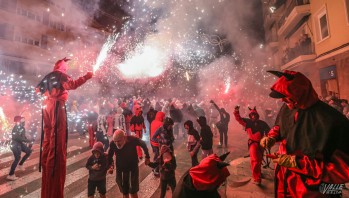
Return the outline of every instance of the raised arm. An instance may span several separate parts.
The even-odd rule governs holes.
[[[240,116],[239,109],[240,107],[239,106],[235,106],[234,115],[235,118],[238,123],[245,127],[246,127],[246,123],[242,117]]]
[[[68,81],[62,83],[62,86],[65,88],[63,89],[69,90],[73,90],[84,84],[86,81],[92,78],[93,74],[92,72],[87,72],[85,75],[75,80],[69,78]]]

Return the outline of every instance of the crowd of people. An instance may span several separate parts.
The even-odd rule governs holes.
[[[86,109],[86,124],[92,155],[87,159],[86,167],[89,171],[88,188],[88,196],[93,197],[97,188],[101,198],[106,196],[106,174],[116,173],[116,183],[124,197],[138,198],[139,184],[139,173],[138,162],[144,159],[144,164],[152,168],[154,176],[160,177],[161,197],[165,197],[167,186],[170,187],[174,196],[188,194],[215,191],[209,196],[220,197],[216,190],[229,174],[223,162],[226,156],[219,157],[213,154],[213,137],[219,133],[219,147],[229,147],[228,135],[230,119],[230,115],[223,107],[219,107],[214,100],[198,102],[183,102],[176,98],[161,100],[154,98],[134,97],[130,99],[114,99],[100,98],[96,101],[84,102],[85,108],[76,101],[73,102],[70,111],[79,114],[80,109]],[[243,126],[248,137],[248,145],[253,182],[257,185],[262,184],[261,163],[265,149],[269,149],[280,141],[279,151],[269,156],[275,164],[275,197],[317,197],[322,195],[318,189],[320,185],[333,184],[343,184],[349,181],[349,148],[346,142],[349,137],[348,102],[341,99],[341,108],[336,108],[333,97],[327,104],[320,100],[309,79],[299,72],[289,71],[282,72],[269,71],[279,77],[271,89],[270,97],[281,99],[284,103],[272,125],[261,119],[256,107],[252,108],[248,107],[249,117],[244,119],[240,114],[240,106],[235,106],[233,115],[238,124]],[[66,165],[66,150],[68,130],[66,117],[65,102],[67,98],[67,90],[77,88],[94,76],[90,72],[74,81],[65,74],[67,58],[57,61],[53,71],[45,77],[37,87],[39,92],[46,95],[46,107],[43,111],[43,124],[41,141],[40,168],[43,168],[41,197],[63,197]],[[16,181],[15,170],[18,164],[21,170],[26,159],[31,155],[31,149],[24,144],[30,141],[25,137],[24,117],[16,116],[14,120],[15,126],[12,132],[12,150],[15,158],[7,179]],[[176,139],[186,140],[192,167],[182,178],[179,183],[189,182],[185,188],[177,184],[175,173],[177,167],[174,143]],[[151,162],[149,151],[143,136],[147,132],[154,157]],[[20,162],[20,151],[27,153]],[[201,161],[197,157],[201,149]],[[59,83],[50,79],[61,79]],[[264,118],[271,118],[268,113]]]

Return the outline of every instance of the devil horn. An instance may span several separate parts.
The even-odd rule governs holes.
[[[254,106],[254,110],[256,110],[256,106]]]
[[[224,161],[226,158],[230,153],[231,152],[226,152],[228,153],[222,154],[223,155],[219,156],[220,160]]]
[[[253,110],[249,107],[248,108],[249,110]]]
[[[223,162],[217,162],[217,168],[220,169],[224,168],[225,167],[231,165],[229,163]]]
[[[268,71],[266,72],[268,72],[275,75],[275,76],[279,77],[279,78],[283,76],[288,80],[291,80],[295,77],[293,75],[278,71],[270,70]]]
[[[70,60],[72,60],[65,57],[64,59],[61,59],[66,62]]]

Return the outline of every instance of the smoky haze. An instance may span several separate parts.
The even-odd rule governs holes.
[[[261,20],[260,2],[256,0],[252,1],[236,0],[232,1],[224,0],[207,0],[173,1],[160,0],[152,1],[130,1],[114,1],[113,6],[119,6],[129,18],[131,23],[130,32],[119,39],[104,64],[93,79],[70,95],[74,99],[84,96],[92,97],[109,96],[115,97],[130,96],[140,94],[168,98],[182,96],[188,99],[197,98],[198,101],[212,99],[218,100],[222,104],[233,106],[236,104],[266,108],[274,104],[268,97],[269,89],[274,79],[264,71],[270,68],[266,61],[265,47],[261,45],[263,36]],[[91,27],[92,18],[99,15],[103,4],[99,1],[72,1],[64,0],[55,5],[65,7],[64,16],[59,12],[52,13],[54,9],[49,9],[54,19],[63,20],[67,30],[67,35],[62,38],[49,38],[57,41],[52,42],[43,58],[28,49],[20,49],[28,56],[35,57],[39,61],[43,59],[51,64],[44,68],[40,68],[38,73],[42,76],[51,70],[54,63],[57,59],[68,57],[72,58],[68,72],[74,79],[91,69],[106,38],[106,34]],[[145,78],[139,81],[125,77],[119,70],[120,64],[125,63],[127,59],[136,56],[133,50],[140,46],[154,46],[164,53],[163,61],[158,57],[147,57],[151,59],[158,59],[160,63],[161,75],[157,77]],[[30,4],[33,10],[45,11],[52,5],[42,4]],[[221,47],[227,44],[232,45],[231,50],[227,53],[221,53]],[[42,28],[33,24],[22,24],[28,28],[23,34],[27,33],[29,29],[37,29]],[[121,45],[128,49],[119,49]],[[46,30],[40,30],[44,35]],[[123,50],[122,55],[118,52]]]

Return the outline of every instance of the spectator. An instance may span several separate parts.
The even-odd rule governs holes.
[[[96,187],[100,195],[100,198],[105,198],[106,196],[106,175],[108,168],[107,158],[104,152],[103,145],[101,142],[96,142],[93,146],[92,150],[92,154],[88,159],[86,165],[86,167],[89,171],[88,186],[88,198],[93,198],[95,193],[95,192]]]
[[[198,131],[194,128],[193,123],[191,120],[187,120],[184,124],[184,127],[187,131],[188,135],[187,148],[190,153],[191,156],[192,166],[193,167],[199,164],[197,156],[198,150],[199,149],[194,150],[194,148],[198,145],[196,144],[200,144],[200,137]]]
[[[113,158],[115,154],[116,158],[115,162],[116,172],[116,181],[118,185],[120,191],[123,195],[124,198],[128,198],[130,194],[132,198],[137,198],[139,189],[139,177],[138,156],[136,147],[139,146],[142,148],[145,154],[145,165],[149,165],[150,159],[148,149],[145,142],[137,137],[131,136],[126,136],[125,132],[121,130],[116,130],[113,136],[113,140],[110,144],[110,148],[108,152],[109,173],[112,173],[114,168],[114,163]]]
[[[160,150],[160,154],[158,158],[155,162],[150,162],[149,165],[151,168],[160,167],[160,185],[161,189],[160,198],[164,198],[166,194],[167,186],[168,185],[170,186],[172,193],[174,192],[176,185],[175,170],[177,166],[175,156],[173,155],[173,151],[166,145],[162,145]]]
[[[27,138],[25,134],[26,130],[25,129],[25,118],[20,116],[15,116],[14,119],[15,125],[12,131],[12,142],[11,149],[13,153],[14,157],[14,160],[11,166],[10,172],[8,176],[7,177],[8,180],[12,180],[13,181],[19,178],[15,176],[15,170],[18,164],[18,169],[22,171],[26,170],[25,169],[23,165],[27,158],[31,155],[32,151],[25,143],[31,142]],[[21,156],[21,152],[25,152],[25,156],[23,157],[21,161],[20,162]]]

